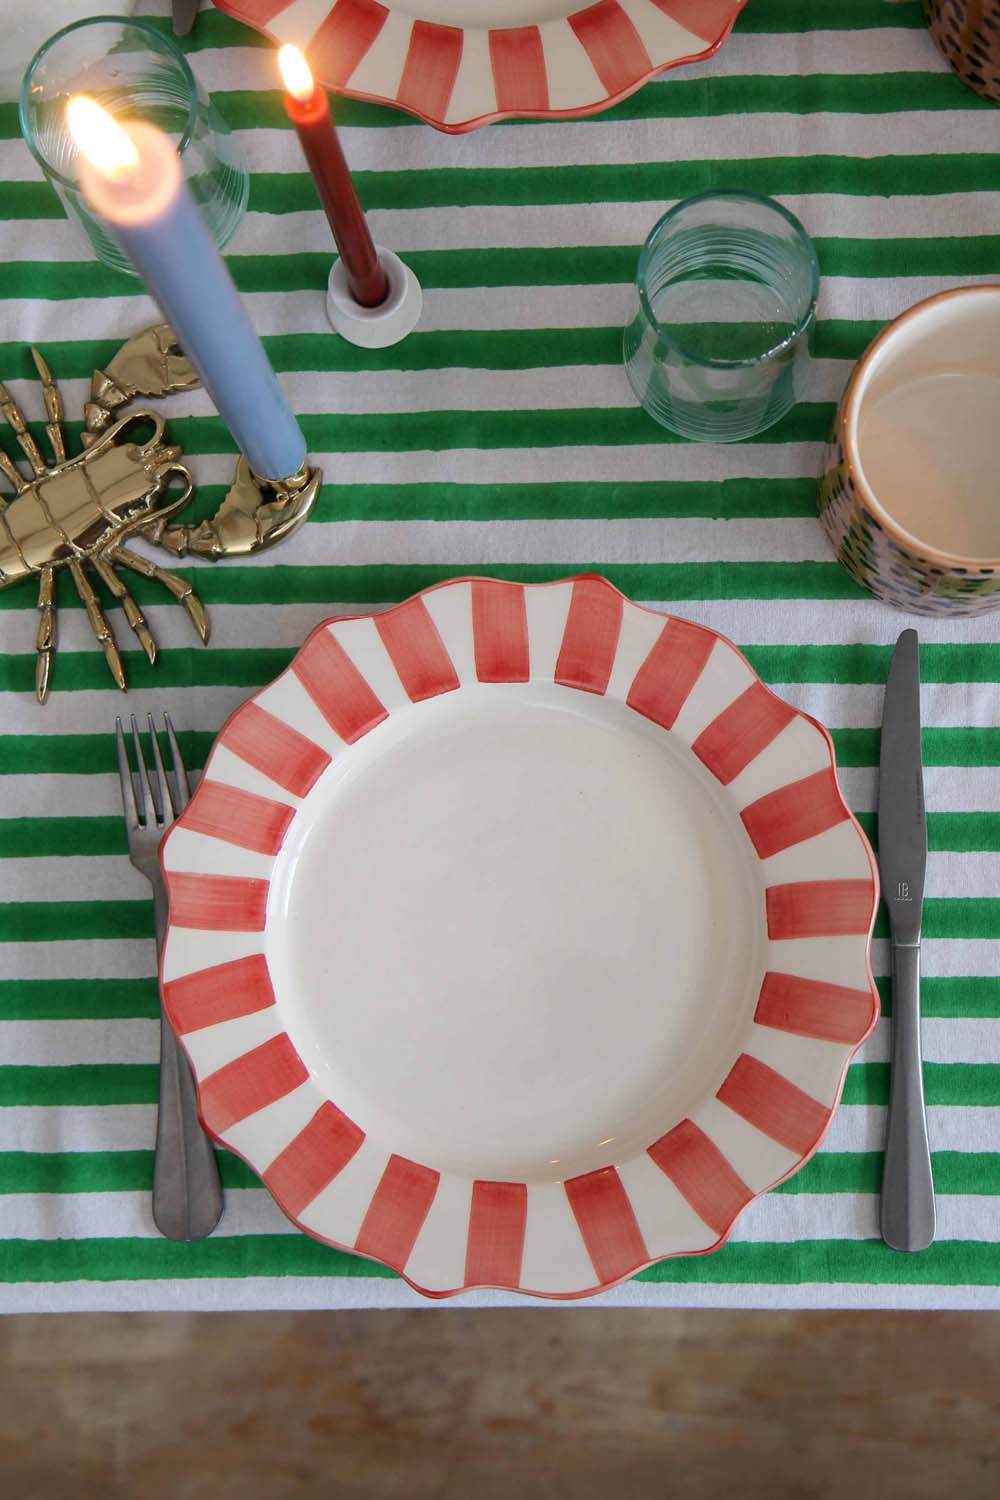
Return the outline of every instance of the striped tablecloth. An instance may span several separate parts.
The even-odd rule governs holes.
[[[165,650],[151,669],[113,610],[134,692],[123,702],[69,587],[61,590],[61,644],[49,706],[34,703],[34,589],[0,592],[0,1306],[6,1309],[390,1305],[417,1301],[400,1279],[293,1231],[246,1168],[223,1152],[226,1218],[209,1242],[179,1246],[157,1236],[149,1213],[158,1027],[151,902],[126,858],[110,730],[116,711],[169,707],[197,766],[229,710],[283,667],[308,630],[327,614],[380,608],[435,580],[473,570],[532,581],[597,568],[632,596],[720,629],[742,646],[769,684],[833,728],[847,796],[871,829],[882,690],[892,641],[907,621],[860,593],[832,560],[813,514],[820,444],[851,363],[884,320],[933,290],[1000,276],[1000,115],[956,82],[934,49],[912,0],[752,0],[717,58],[653,82],[607,114],[581,122],[501,125],[455,140],[374,105],[343,104],[344,140],[377,236],[413,264],[426,290],[421,329],[394,350],[364,354],[328,334],[322,294],[331,254],[328,232],[282,108],[267,44],[217,12],[203,14],[186,50],[239,136],[253,172],[250,211],[232,246],[231,265],[327,479],[313,522],[283,548],[254,562],[191,568],[213,617],[210,648],[198,645],[183,612],[152,584],[135,589]],[[924,983],[926,1081],[939,1201],[939,1242],[924,1255],[894,1255],[877,1239],[877,1199],[888,1080],[885,1020],[850,1071],[842,1106],[822,1151],[791,1181],[751,1207],[719,1254],[667,1262],[600,1300],[606,1303],[853,1306],[1000,1306],[1000,729],[1000,614],[978,621],[921,622],[930,842]],[[675,442],[635,408],[620,363],[620,334],[639,241],[677,197],[722,184],[776,194],[813,234],[824,273],[810,398],[759,440],[725,449]],[[18,137],[13,105],[0,106],[0,377],[40,416],[25,345],[36,340],[61,378],[70,413],[80,413],[90,370],[154,315],[136,286],[89,259]],[[167,406],[201,483],[197,514],[214,510],[231,466],[230,439],[202,393]],[[873,953],[877,975],[886,974],[884,928]]]

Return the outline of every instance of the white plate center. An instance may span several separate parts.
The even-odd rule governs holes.
[[[290,833],[273,878],[266,946],[279,1004],[293,1042],[331,1099],[386,1148],[434,1167],[498,1179],[559,1178],[614,1161],[643,1148],[714,1092],[740,1049],[764,968],[763,884],[755,855],[729,798],[682,744],[621,705],[572,690],[536,685],[468,688],[396,714],[352,749],[313,792]]]

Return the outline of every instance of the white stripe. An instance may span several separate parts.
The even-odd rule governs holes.
[[[432,1304],[396,1276],[238,1277],[0,1284],[0,1312],[169,1311],[235,1311],[427,1308]],[[465,1292],[447,1305],[469,1309],[523,1307],[579,1310],[585,1307],[789,1309],[814,1308],[990,1311],[1000,1309],[1000,1289],[987,1286],[916,1284],[871,1284],[798,1281],[782,1284],[656,1282],[632,1279],[591,1299],[543,1302],[528,1296],[490,1291]],[[701,1263],[710,1272],[711,1259]]]
[[[862,161],[870,157],[928,155],[953,151],[959,132],[966,152],[995,150],[994,123],[988,111],[931,110],[920,113],[920,134],[915,133],[913,111],[862,115],[848,113],[707,115],[644,121],[602,121],[597,129],[592,123],[566,120],[556,130],[547,124],[523,124],[517,129],[494,129],[459,135],[435,135],[431,156],[425,132],[394,129],[388,142],[383,131],[364,129],[345,132],[345,151],[355,172],[410,171],[432,168],[470,170],[555,169],[707,160],[718,161],[821,156],[830,152]],[[305,172],[306,167],[296,135],[285,128],[237,129],[233,136],[254,174]],[[0,180],[23,181],[33,176],[31,157],[20,138],[0,142]]]
[[[156,1108],[151,1105],[68,1106],[8,1106],[0,1109],[0,1150],[41,1152],[142,1150],[152,1149],[155,1132]],[[1000,1152],[1000,1107],[928,1106],[928,1130],[934,1151]],[[821,1148],[821,1153],[866,1152],[883,1149],[887,1114],[883,1107],[841,1104]]]
[[[419,331],[621,327],[632,314],[632,286],[617,282],[576,285],[425,288]],[[821,283],[818,318],[869,321],[888,320],[916,301],[957,285],[990,285],[996,278],[988,275],[918,275],[894,278],[826,276]],[[71,329],[77,339],[125,339],[158,318],[154,305],[136,289],[136,294],[107,298],[70,298],[57,304],[60,329]],[[257,331],[263,335],[302,333],[330,334],[321,291],[251,292],[244,298]],[[52,339],[54,330],[50,305],[41,301],[0,300],[0,340],[18,343]],[[573,404],[567,388],[567,405]]]
[[[513,381],[510,371],[454,367],[435,370],[431,380],[425,371],[332,372],[300,370],[282,372],[282,389],[297,414],[344,414],[365,415],[445,411],[531,411],[540,410],[630,408],[635,404],[622,363],[521,369]],[[838,401],[853,368],[850,360],[817,360],[812,363],[802,383],[802,401]],[[206,391],[198,389],[158,401],[157,406],[169,417],[214,416],[216,409]],[[90,390],[90,380],[61,381],[62,394],[69,412],[82,411]],[[18,380],[5,383],[26,414],[39,402],[38,381]]]
[[[4,979],[41,979],[46,980],[123,978],[145,978],[155,971],[155,949],[152,933],[148,941],[139,939],[73,940],[63,942],[7,943],[0,945]]]
[[[157,1238],[149,1191],[51,1194],[9,1194],[2,1197],[5,1236],[10,1238],[38,1240],[136,1237],[146,1239]],[[845,1193],[824,1195],[796,1194],[766,1194],[750,1205],[740,1218],[731,1238],[738,1243],[791,1243],[801,1240],[868,1239],[877,1238],[878,1195]],[[219,1239],[254,1234],[300,1233],[262,1188],[227,1191],[224,1216],[214,1233]],[[939,1195],[937,1239],[970,1239],[985,1243],[1000,1242],[1000,1217],[990,1196]]]
[[[838,609],[818,610],[815,600],[783,599],[779,610],[766,599],[649,600],[664,612],[710,626],[742,647],[890,645],[913,617],[860,594],[851,604],[849,627]],[[254,648],[296,648],[316,624],[333,615],[355,612],[361,607],[333,596],[327,601],[309,604],[211,604],[211,649]],[[925,725],[936,727],[971,725],[994,727],[1000,719],[1000,684],[924,681],[921,693]],[[815,693],[829,694],[825,722],[836,727],[851,725],[877,726],[881,720],[883,684],[830,683],[782,684],[780,694],[815,714]],[[191,646],[195,640],[187,615],[174,602],[143,605],[146,618],[163,648]],[[94,639],[82,611],[73,608],[60,614],[60,647],[67,651],[94,650]],[[1000,641],[1000,612],[962,620],[962,648],[973,648],[967,661],[975,663],[974,647]],[[5,645],[12,654],[33,641],[33,611],[9,613]],[[955,644],[955,620],[946,617],[920,619],[922,645]],[[73,727],[72,716],[60,720],[61,695],[54,693],[46,707],[45,727],[61,724],[68,733]],[[103,717],[97,727],[112,730],[116,702],[101,694],[98,701]],[[125,646],[131,639],[119,613],[109,605],[108,616]],[[444,523],[416,520],[406,522],[416,538]],[[335,548],[317,545],[315,562],[339,563]],[[317,539],[338,534],[324,523],[312,522],[310,531]],[[546,521],[529,519],[518,523],[528,532]],[[85,781],[77,790],[84,799],[78,810],[88,812]],[[26,723],[38,724],[36,709],[30,703]],[[367,608],[375,609],[395,601],[374,599]],[[658,523],[666,530],[678,523],[666,516]],[[71,700],[74,705],[88,698],[77,692]],[[548,561],[557,567],[562,560],[555,553]],[[21,602],[33,603],[26,586]],[[7,706],[14,712],[17,700],[12,694]],[[148,707],[140,695],[138,713]]]
[[[951,1064],[1000,1064],[1000,1018],[975,1019],[951,1017],[923,1017],[921,1024],[922,1053],[925,1062]],[[865,1063],[885,1063],[890,1059],[891,1024],[888,1018],[882,1018],[871,1036],[858,1052],[858,1061]]]
[[[404,253],[433,250],[631,245],[639,227],[652,224],[679,201],[676,197],[643,200],[636,224],[624,229],[621,202],[519,205],[515,215],[507,204],[484,204],[463,212],[460,226],[455,225],[454,210],[374,208],[366,214],[375,239]],[[892,196],[887,214],[872,216],[871,198],[861,195],[811,193],[778,195],[778,200],[805,223],[813,237],[881,239],[942,237],[947,239],[992,234],[1000,214],[1000,194],[987,190],[977,193],[945,193],[924,197],[909,195]],[[326,216],[317,208],[282,214],[248,212],[227,249],[227,256],[282,255],[293,244],[297,253],[334,254]],[[72,220],[46,220],[44,260],[82,262],[88,258],[88,248]],[[9,259],[32,259],[32,247],[37,252],[37,226],[23,221],[8,221],[13,249]]]
[[[933,1151],[978,1152],[1000,1152],[1000,1108],[952,1105],[932,1105],[927,1107],[928,1133]],[[884,1106],[842,1105],[835,1112],[832,1124],[823,1142],[822,1153],[859,1153],[883,1150],[888,1112]]]
[[[159,1022],[154,1019],[111,1019],[84,1020],[0,1021],[0,1065],[69,1066],[77,1064],[155,1064],[159,1057]],[[924,1017],[922,1024],[923,1055],[926,1062],[963,1064],[1000,1063],[1000,1019],[985,1019]],[[858,1054],[858,1062],[885,1062],[889,1060],[890,1024],[884,1017]]]
[[[0,1065],[69,1066],[80,1064],[156,1064],[159,1059],[159,1021],[154,1019],[135,1019],[116,1018],[92,1020],[0,1021]]]

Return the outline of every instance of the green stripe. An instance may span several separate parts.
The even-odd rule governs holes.
[[[156,977],[152,976],[143,979],[53,980],[0,980],[0,1020],[93,1020],[123,1018],[155,1018],[160,1012]],[[1000,977],[923,978],[921,988],[921,1013],[928,1017],[983,1019],[1000,1017]],[[877,981],[884,1015],[891,1014],[891,983],[884,977]]]
[[[54,942],[74,940],[122,940],[147,938],[152,935],[152,902],[143,900],[123,901],[0,902],[0,942]],[[924,934],[927,939],[1000,939],[1000,898],[927,898],[924,903]],[[876,936],[888,935],[883,914],[876,926]]]
[[[927,815],[929,849],[933,852],[1000,852],[1000,812],[936,813],[932,812]],[[877,815],[871,813],[858,814],[859,821],[876,851],[878,847]],[[60,846],[63,851],[69,846],[64,842]]]
[[[140,979],[116,979],[0,980],[0,1020],[79,1020],[156,1018],[159,1013],[159,997],[156,977]]]
[[[156,1101],[158,1090],[158,1067],[140,1064],[20,1065],[0,1065],[0,1106],[147,1104]],[[926,1100],[933,1105],[1000,1106],[1000,1064],[954,1064],[924,1063]],[[889,1067],[882,1063],[855,1063],[849,1068],[842,1102],[853,1105],[885,1105],[888,1101]]]
[[[0,858],[60,857],[65,855],[99,857],[128,855],[124,820],[117,816],[90,817],[54,816],[0,819]],[[1000,812],[948,813],[930,812],[928,816],[928,838],[931,851],[966,852],[1000,852]],[[877,820],[874,814],[858,814],[864,830],[877,849]]]
[[[114,1152],[0,1152],[0,1194],[27,1193],[42,1194],[149,1191],[152,1185],[154,1154],[152,1150],[126,1150]],[[228,1151],[218,1150],[217,1156],[224,1187],[228,1189],[261,1188],[260,1180],[241,1160]]]
[[[924,726],[921,736],[924,766],[980,766],[1000,764],[1000,728],[993,726],[967,726],[948,728]],[[845,728],[832,731],[838,765],[860,767],[878,765],[880,730],[873,728]]]
[[[0,774],[110,774],[116,766],[113,734],[62,735],[0,735]],[[925,725],[922,735],[924,765],[977,767],[1000,764],[1000,728],[993,726],[938,728]],[[838,764],[847,767],[871,767],[879,763],[879,733],[878,729],[846,728],[832,730]],[[208,732],[184,732],[181,744],[189,770],[196,771],[203,767],[215,736]]]
[[[303,1276],[391,1278],[395,1274],[378,1263],[335,1250],[304,1234],[287,1233],[271,1235],[217,1236],[189,1243],[172,1242],[161,1237],[72,1240],[8,1240],[0,1243],[0,1279],[9,1283],[136,1280],[141,1279],[194,1279],[206,1277]],[[879,1240],[815,1240],[793,1243],[729,1243],[711,1255],[670,1258],[640,1273],[638,1280],[675,1283],[791,1285],[832,1282],[958,1286],[994,1286],[1000,1282],[1000,1244],[972,1241],[940,1241],[919,1255],[899,1255]]]
[[[0,774],[104,774],[116,769],[114,733],[109,734],[15,735],[0,736]],[[214,739],[214,734],[204,732],[178,731],[178,739],[189,771],[199,771],[204,764]]]
[[[628,284],[635,278],[639,249],[638,244],[614,246],[513,247],[442,250],[410,250],[403,246],[400,252],[426,289],[466,289],[528,285],[549,286]],[[939,275],[952,277],[995,274],[1000,256],[1000,236],[972,234],[952,237],[814,238],[822,274],[881,279]],[[139,296],[137,281],[91,261],[12,261],[5,266],[0,298],[8,300]],[[228,261],[238,288],[245,293],[319,291],[326,287],[333,252],[278,253],[279,236],[273,254],[231,255]],[[319,368],[353,367],[363,357],[352,349],[342,350],[325,335],[295,334],[296,357],[333,361],[306,366]],[[380,353],[380,360],[405,360],[410,344]],[[415,334],[416,348],[441,335]],[[264,340],[270,347],[293,338],[286,335]],[[530,339],[524,357],[531,358]],[[1000,161],[994,156],[994,173]]]
[[[113,1018],[155,1018],[160,1012],[156,977],[152,976],[144,979],[56,980],[0,980],[0,1020],[95,1020]],[[985,1019],[1000,1017],[1000,977],[977,976],[953,978],[923,978],[921,989],[921,1010],[926,1017]],[[891,982],[887,977],[877,980],[884,1015],[891,1015]]]
[[[926,1102],[930,1105],[993,1107],[1000,1106],[1000,1064],[946,1064],[925,1062],[923,1067]],[[887,1105],[889,1096],[889,1065],[884,1063],[856,1063],[849,1068],[841,1102],[850,1105]]]
[[[148,1192],[152,1183],[154,1154],[152,1150],[123,1150],[106,1152],[0,1152],[0,1195],[35,1193],[40,1194]],[[773,1190],[787,1195],[840,1194],[873,1194],[881,1190],[882,1152],[854,1153],[820,1152],[786,1182]],[[940,1195],[1000,1195],[1000,1153],[933,1152],[935,1191]],[[223,1185],[228,1189],[262,1189],[259,1178],[244,1162],[226,1150],[217,1151]]]
[[[860,158],[833,154],[739,159],[722,163],[712,159],[549,167],[443,168],[355,172],[354,177],[366,210],[608,202],[635,203],[658,202],[732,184],[769,196],[821,193],[862,197],[923,196],[996,190],[998,158],[995,153],[971,152]],[[303,173],[260,173],[250,176],[250,210],[271,215],[315,210],[319,201],[311,174]],[[4,183],[0,219],[49,220],[65,217],[58,197],[46,181],[13,181]]]
[[[624,408],[558,408],[535,410],[444,410],[351,414],[301,414],[298,419],[312,454],[388,452],[574,446],[673,445],[685,441],[655,424],[638,405]],[[802,403],[772,428],[749,441],[756,443],[825,441],[834,416],[834,402]],[[175,417],[170,424],[170,437],[190,455],[236,453],[236,445],[220,417]],[[78,446],[82,422],[66,423],[69,440]],[[44,427],[30,423],[39,441],[44,441]]]
[[[622,329],[618,325],[602,328],[546,328],[449,330],[437,332],[414,332],[402,343],[380,350],[366,350],[323,334],[267,335],[262,341],[275,368],[282,372],[415,371],[446,368],[509,370],[584,365],[605,365],[617,368],[621,360]],[[90,379],[92,370],[105,366],[121,348],[120,341],[44,341],[38,344],[54,371],[63,379]],[[825,320],[817,325],[813,350],[817,358],[855,360],[883,325],[875,321]],[[25,342],[0,344],[0,380],[36,379]]]
[[[834,587],[841,573],[835,564],[828,565],[684,564],[671,576],[671,565],[608,567],[601,570],[632,597],[658,599],[765,598],[769,591],[759,586],[770,573],[775,585],[770,591],[773,598],[824,598],[855,597]],[[412,575],[407,582],[387,578],[355,595],[353,579],[342,576],[325,588],[316,574],[370,571],[274,567],[243,572],[258,587],[239,588],[241,568],[198,574],[199,591],[211,602],[241,604],[318,602],[330,611],[396,601],[444,576],[460,576],[475,568],[378,568],[373,572]],[[157,689],[202,685],[259,686],[271,681],[287,666],[295,651],[275,648],[212,648],[172,646],[152,668],[142,652],[122,652],[131,687]],[[743,646],[749,661],[766,681],[777,683],[885,684],[891,646],[855,645]],[[974,650],[948,643],[928,643],[920,651],[924,682],[995,682],[1000,680],[1000,643],[981,643]],[[91,690],[110,686],[105,660],[95,646],[94,651],[62,652],[56,657],[55,680],[60,689]],[[31,693],[34,685],[34,652],[0,655],[0,689]],[[491,577],[537,575],[526,582],[567,576],[566,566],[489,568]],[[746,568],[756,575],[757,587],[741,571]],[[223,580],[229,585],[224,591],[211,586]],[[984,743],[996,744],[990,731]],[[65,763],[67,772],[81,768]],[[136,597],[150,598],[137,588]],[[164,603],[162,593],[152,602]]]

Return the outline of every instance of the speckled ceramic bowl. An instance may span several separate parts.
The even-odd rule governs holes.
[[[858,583],[892,606],[923,615],[980,614],[1000,607],[1000,507],[996,503],[996,475],[1000,470],[1000,284],[956,288],[914,305],[882,330],[858,362],[841,401],[820,480],[819,515],[841,563]]]

